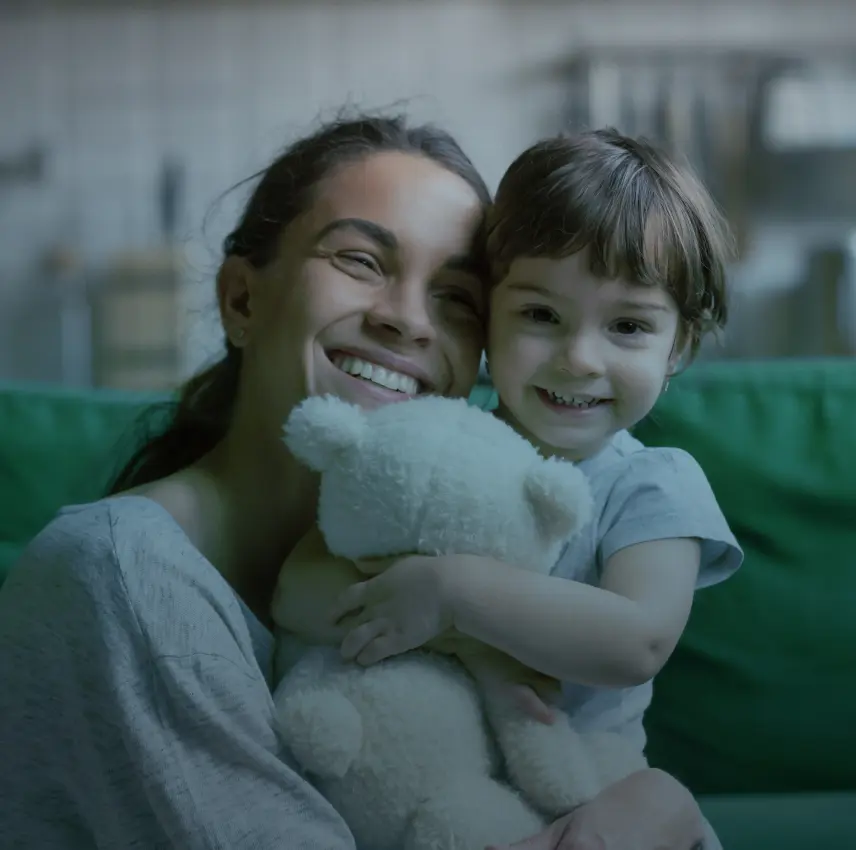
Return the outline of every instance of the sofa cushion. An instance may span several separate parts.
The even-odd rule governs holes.
[[[100,497],[119,468],[121,458],[130,456],[138,436],[136,426],[142,411],[157,397],[104,391],[78,391],[36,386],[0,385],[0,584],[25,544],[52,518],[58,508],[66,504],[86,502]]]
[[[733,530],[746,551],[745,565],[731,580],[698,594],[687,631],[671,660],[656,681],[654,701],[647,719],[650,758],[701,792],[786,791],[856,789],[856,441],[856,364],[834,361],[698,364],[675,381],[647,420],[638,427],[637,435],[646,444],[679,446],[693,454],[705,470]]]

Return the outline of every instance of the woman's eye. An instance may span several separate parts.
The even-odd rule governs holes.
[[[475,312],[479,312],[478,304],[472,294],[464,290],[456,290],[445,291],[442,297],[449,302],[463,306]]]
[[[358,266],[368,270],[376,274],[381,274],[382,270],[379,263],[372,255],[361,252],[349,252],[345,253],[341,253],[337,255],[340,261],[349,266],[353,267]]]
[[[559,320],[553,310],[543,307],[528,307],[521,312],[523,316],[537,323],[554,323]]]
[[[450,305],[457,313],[466,314],[467,318],[476,317],[480,322],[483,318],[485,312],[480,299],[467,287],[452,285],[450,286],[442,286],[433,291],[433,296],[445,305]]]

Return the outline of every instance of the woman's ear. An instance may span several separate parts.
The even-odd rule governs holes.
[[[217,295],[222,324],[229,342],[236,347],[243,347],[250,337],[253,323],[253,298],[258,282],[258,270],[245,259],[237,256],[228,256],[222,264],[217,275]]]

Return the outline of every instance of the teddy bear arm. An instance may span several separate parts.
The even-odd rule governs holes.
[[[605,786],[597,749],[591,746],[586,735],[573,729],[565,715],[560,713],[553,724],[546,724],[532,718],[507,702],[488,699],[486,703],[487,713],[505,763],[508,774],[513,783],[533,806],[550,817],[560,817],[598,794]]]

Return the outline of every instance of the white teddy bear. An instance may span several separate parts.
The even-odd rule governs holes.
[[[491,844],[512,842],[536,833],[547,823],[645,764],[643,756],[612,733],[577,733],[562,714],[552,726],[537,721],[484,688],[454,659],[429,651],[410,652],[366,668],[342,661],[337,649],[310,647],[280,682],[274,696],[279,732],[308,776],[344,817],[362,850],[482,850]],[[547,574],[567,541],[589,520],[591,500],[585,476],[571,463],[541,457],[533,446],[497,418],[462,401],[427,396],[366,411],[332,397],[313,397],[301,404],[288,419],[285,441],[295,456],[322,475],[317,523],[331,553],[353,560],[412,553],[484,555]]]

